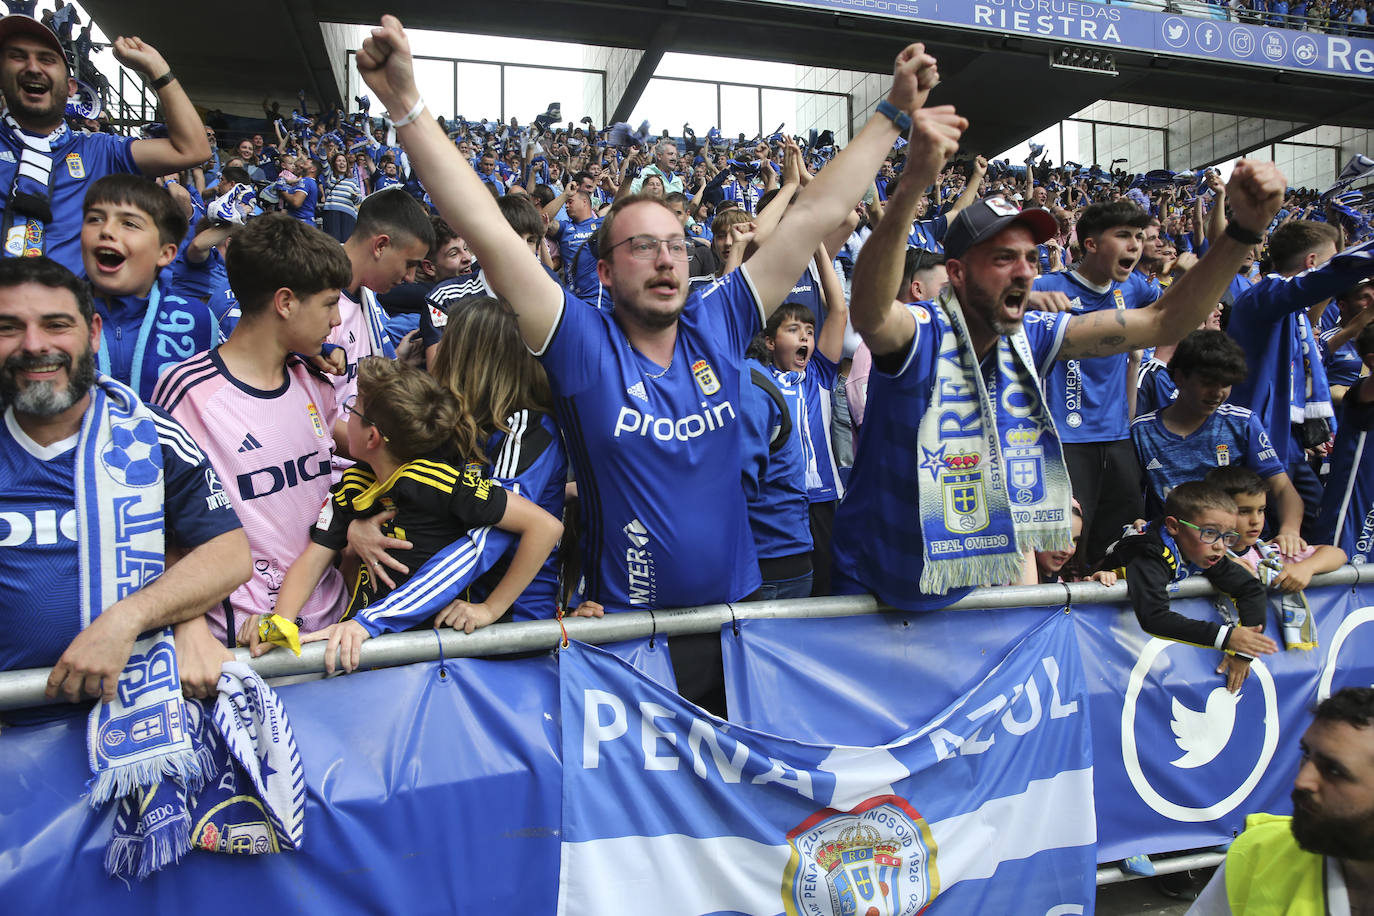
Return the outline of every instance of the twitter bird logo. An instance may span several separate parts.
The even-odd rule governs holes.
[[[1172,41],[1176,41],[1182,38],[1185,28],[1183,25],[1171,25],[1166,28],[1167,38]]]
[[[1198,712],[1183,705],[1176,697],[1172,698],[1172,718],[1171,727],[1176,737],[1176,743],[1184,755],[1171,763],[1176,767],[1186,769],[1196,768],[1210,763],[1229,742],[1235,723],[1236,707],[1241,695],[1231,693],[1224,687],[1216,687],[1208,697],[1204,711]]]

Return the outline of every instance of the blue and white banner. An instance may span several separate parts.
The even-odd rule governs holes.
[[[1298,742],[1314,703],[1341,687],[1374,684],[1374,586],[1355,589],[1336,587],[1307,590],[1320,641],[1316,651],[1285,651],[1256,661],[1244,688],[1233,698],[1215,671],[1221,652],[1148,637],[1128,609],[1115,605],[1075,605],[1071,612],[1031,609],[872,615],[861,618],[796,621],[742,621],[739,639],[724,640],[731,715],[754,727],[816,741],[877,743],[916,725],[973,685],[998,658],[997,649],[1049,613],[1072,621],[1089,688],[1099,861],[1222,844],[1237,834],[1249,812],[1290,812],[1289,794],[1298,765]],[[1210,617],[1217,613],[1208,599],[1178,600],[1176,609],[1191,616]],[[777,703],[783,696],[806,698],[800,703]],[[900,691],[882,690],[890,683],[911,685]],[[1279,620],[1271,613],[1268,630],[1276,632]]]
[[[1207,18],[1188,17],[1088,0],[771,0],[786,5],[960,27],[1082,45],[1101,46],[1114,49],[1150,51],[1161,55],[1199,58],[1339,76],[1374,77],[1374,41],[1364,38],[1274,28]]]
[[[310,839],[299,851],[254,859],[191,853],[177,865],[129,888],[106,877],[101,864],[112,817],[87,805],[84,719],[79,711],[57,721],[0,729],[0,897],[7,911],[133,913],[204,907],[208,887],[250,886],[266,912],[549,913],[583,913],[654,912],[819,916],[865,900],[856,912],[913,913],[928,901],[931,913],[1091,913],[1094,847],[1097,861],[1213,845],[1229,838],[1251,811],[1285,812],[1310,705],[1341,687],[1374,684],[1374,587],[1309,589],[1320,647],[1265,657],[1234,701],[1221,690],[1217,651],[1147,638],[1130,612],[1113,605],[874,615],[828,620],[743,621],[723,634],[732,724],[710,717],[669,692],[663,645],[622,647],[630,664],[582,646],[551,657],[498,661],[459,659],[279,687],[304,765]],[[1208,602],[1190,598],[1178,610],[1209,615]]]
[[[888,914],[1002,912],[1035,913],[1091,912],[1095,892],[1092,775],[1085,690],[1070,619],[1054,614],[1029,633],[971,690],[918,727],[876,748],[806,743],[728,724],[679,698],[608,653],[578,644],[560,654],[564,773],[559,916],[628,916],[644,912],[647,900],[673,914]],[[910,689],[906,681],[886,685],[893,694]]]

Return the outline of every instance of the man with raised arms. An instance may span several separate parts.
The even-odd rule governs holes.
[[[918,117],[905,178],[855,264],[850,319],[874,355],[866,411],[850,487],[837,514],[834,539],[836,593],[872,592],[885,602],[905,610],[946,606],[973,587],[1016,581],[1027,551],[1071,549],[1069,481],[1053,420],[1045,405],[1040,380],[1054,360],[1101,356],[1179,340],[1206,317],[1282,199],[1285,179],[1271,163],[1240,162],[1229,184],[1232,223],[1198,265],[1177,280],[1155,304],[1134,310],[1109,309],[1078,315],[1026,311],[1038,263],[1037,245],[1058,231],[1051,213],[1033,207],[1023,211],[999,197],[980,201],[959,214],[945,238],[949,286],[930,307],[896,301],[905,254],[907,230],[924,187],[934,181],[956,141]]]
[[[599,278],[612,292],[617,307],[609,316],[564,290],[529,257],[529,249],[500,216],[492,197],[425,109],[415,85],[409,46],[399,21],[388,15],[358,51],[359,72],[392,114],[402,145],[441,213],[479,257],[492,288],[515,306],[524,340],[547,370],[576,474],[585,520],[581,546],[586,598],[613,610],[686,606],[743,599],[758,587],[760,578],[738,475],[741,459],[740,366],[747,343],[761,327],[764,316],[782,302],[823,237],[849,215],[896,138],[938,80],[935,61],[915,44],[898,55],[892,88],[875,116],[844,151],[812,181],[745,266],[697,294],[688,295],[687,256],[690,246],[674,213],[660,201],[633,196],[616,202],[603,226]],[[951,124],[959,120],[950,109],[931,116]]]

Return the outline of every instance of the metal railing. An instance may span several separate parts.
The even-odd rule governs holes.
[[[752,619],[792,619],[842,617],[893,611],[869,595],[722,604],[665,610],[610,613],[600,619],[564,618],[568,637],[595,645],[661,634],[667,636],[714,632],[733,621]],[[551,650],[561,642],[562,632],[556,619],[492,625],[469,634],[451,629],[412,631],[381,636],[364,642],[360,655],[360,668],[393,667],[445,658],[495,656]],[[1109,587],[1090,582],[976,589],[945,610],[975,610],[1126,602],[1127,595],[1125,582]],[[237,659],[248,663],[265,678],[320,674],[324,672],[325,643],[306,644],[299,658],[282,648],[252,660],[245,649],[236,650]],[[0,672],[0,711],[58,703],[43,696],[50,667]],[[1374,581],[1374,567],[1348,566],[1313,578],[1311,585],[1352,585]],[[1216,593],[1206,579],[1194,578],[1181,582],[1176,597],[1197,597]]]

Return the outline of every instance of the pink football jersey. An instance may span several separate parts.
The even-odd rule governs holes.
[[[152,399],[178,420],[198,443],[220,477],[249,539],[253,562],[253,576],[230,596],[224,607],[209,614],[212,630],[219,639],[239,626],[242,614],[271,614],[286,571],[310,542],[309,532],[328,497],[331,480],[332,418],[337,414],[334,385],[293,355],[286,364],[286,383],[274,392],[255,389],[231,376],[216,350],[200,354],[170,369],[160,381]],[[344,583],[338,570],[330,566],[295,621],[305,633],[337,621],[343,607]]]

